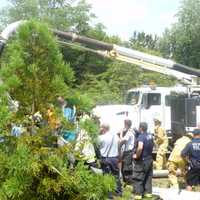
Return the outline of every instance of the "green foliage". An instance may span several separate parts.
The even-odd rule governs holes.
[[[71,105],[75,105],[77,110],[80,112],[90,112],[92,108],[93,108],[95,104],[89,96],[85,93],[84,93],[79,89],[73,89],[72,92],[73,95],[69,97],[68,96],[68,101],[69,101]]]
[[[93,104],[110,104],[121,101],[118,93],[119,90],[117,88],[113,88],[109,87],[109,82],[101,78],[92,75],[88,75],[87,78],[87,79],[81,86],[81,90],[87,91],[86,92],[87,96],[95,103]]]
[[[71,83],[73,80],[73,72],[69,66],[63,62],[62,57],[57,46],[56,41],[48,30],[46,25],[31,21],[22,26],[16,35],[14,40],[9,43],[7,47],[4,61],[2,63],[0,74],[9,94],[16,100],[20,101],[20,110],[22,115],[35,113],[39,109],[43,114],[47,111],[48,104],[54,102],[57,96],[62,94],[67,96]]]
[[[166,75],[154,72],[146,72],[144,73],[145,72],[141,73],[140,74],[138,78],[138,81],[139,83],[144,85],[148,85],[152,82],[153,82],[158,86],[168,87],[171,86],[175,85],[177,82],[178,81],[174,78],[169,76],[166,76]]]
[[[8,127],[9,129],[8,125],[9,125],[11,120],[13,116],[13,115],[10,111],[8,107],[8,102],[6,98],[2,96],[1,96],[2,98],[1,99],[0,114],[0,121],[1,121],[0,125],[1,135],[3,132],[6,136],[8,133]]]
[[[145,32],[140,32],[134,31],[133,36],[129,39],[129,43],[130,47],[134,49],[139,50],[146,52],[150,52],[150,51],[154,52],[154,55],[156,51],[158,51],[158,39],[159,39],[157,35],[146,34]],[[158,54],[158,52],[156,53]]]
[[[87,91],[87,95],[95,102],[98,104],[112,104],[121,103],[125,102],[126,93],[128,89],[131,89],[135,87],[139,87],[143,85],[147,85],[153,81],[158,86],[173,86],[177,81],[173,78],[168,76],[153,72],[147,72],[141,69],[134,65],[125,63],[124,62],[114,61],[109,64],[107,71],[97,76],[88,76],[87,79],[82,86],[82,90]]]
[[[178,21],[173,25],[171,29],[167,30],[166,31],[160,44],[163,55],[173,56],[172,57],[172,58],[181,63],[192,67],[199,68],[200,68],[200,61],[199,57],[200,53],[200,37],[199,33],[200,29],[200,14],[199,16],[200,8],[200,1],[198,0],[183,0],[180,7],[177,15]]]
[[[93,174],[92,172],[88,171],[86,167],[80,163],[73,169],[69,169],[67,166],[66,155],[73,150],[69,147],[64,149],[59,149],[45,148],[39,145],[43,139],[43,135],[39,135],[35,136],[23,136],[16,141],[16,148],[10,156],[2,150],[0,152],[0,159],[1,157],[0,166],[1,172],[0,181],[1,179],[0,188],[0,199],[8,200],[13,199],[17,200],[38,199],[50,200],[53,199],[67,199],[72,200],[76,199],[85,200],[89,199],[94,200],[106,199],[107,193],[108,191],[113,190],[114,186],[112,177]]]
[[[101,23],[97,23],[94,27],[90,27],[90,29],[86,32],[86,36],[102,41],[110,43],[118,44],[122,44],[122,40],[117,36],[113,35],[114,36],[108,36],[106,32],[106,27]]]
[[[91,119],[87,119],[85,120],[80,122],[80,128],[86,131],[91,139],[91,140],[93,144],[98,142],[97,140],[99,133],[99,124],[95,123],[95,121]]]
[[[47,23],[53,27],[58,29],[65,30],[70,29],[68,28],[73,27],[76,31],[81,32],[88,30],[89,24],[90,19],[95,16],[90,13],[90,5],[85,2],[87,1],[82,0],[75,4],[72,0],[8,0],[9,3],[7,7],[1,10],[0,15],[0,24],[5,25],[14,22],[18,20],[30,20],[34,19],[42,21]]]
[[[0,199],[9,200],[37,200],[52,200],[56,199],[83,200],[95,200],[106,199],[107,192],[114,189],[114,181],[112,177],[93,174],[81,162],[74,168],[70,168],[69,155],[76,157],[74,150],[76,143],[70,143],[60,148],[53,148],[57,142],[57,137],[53,135],[47,123],[42,126],[35,126],[31,120],[31,128],[35,128],[35,134],[30,133],[30,126],[25,131],[19,138],[9,136],[1,138],[0,147],[0,168],[1,172],[0,179]],[[48,30],[48,26],[34,21],[30,21],[20,27],[14,38],[11,40],[5,50],[4,56],[1,62],[1,67],[0,74],[3,81],[1,85],[1,98],[2,105],[0,109],[0,119],[2,116],[1,126],[8,131],[10,130],[9,124],[13,122],[29,126],[28,122],[24,122],[28,115],[32,115],[39,110],[45,119],[47,109],[51,103],[55,103],[57,96],[61,95],[72,101],[76,100],[77,107],[80,111],[90,103],[84,100],[87,99],[74,89],[70,88],[74,79],[73,72],[68,64],[64,63],[53,35]],[[20,105],[20,109],[17,113],[9,112],[7,93],[12,96],[12,98],[19,101]],[[94,132],[98,133],[94,124],[90,121],[83,126],[95,137]],[[70,128],[69,123],[66,123],[66,128]],[[62,118],[61,113],[58,117]],[[59,111],[55,114],[59,115]]]
[[[158,73],[151,72],[147,72],[132,64],[116,61],[117,60],[103,59],[103,60],[94,55],[91,56],[91,53],[87,53],[87,54],[83,52],[83,60],[87,62],[82,64],[87,71],[83,71],[85,72],[82,78],[79,78],[83,80],[82,82],[81,89],[87,92],[88,96],[97,104],[111,104],[122,103],[124,102],[127,90],[135,87],[139,87],[144,84],[146,85],[153,81],[159,86],[170,86],[176,83],[175,79]],[[147,34],[143,32],[139,33],[134,31],[134,34],[127,45],[129,47],[150,54],[157,55],[161,55],[158,51],[158,37]],[[104,28],[101,24],[97,32],[88,32],[94,34],[95,37],[99,38],[104,41],[109,41],[109,39],[104,32]],[[119,40],[115,41],[120,44],[123,43]],[[110,37],[110,42],[116,42],[111,39]],[[92,70],[87,70],[91,67],[92,65]],[[88,57],[85,55],[90,55]]]
[[[152,78],[152,74],[148,79],[150,73],[146,73],[127,63],[122,64],[121,62],[113,61],[109,59],[106,59],[87,51],[81,49],[77,47],[65,47],[61,48],[63,56],[66,62],[69,63],[73,70],[75,79],[73,86],[74,88],[79,90],[81,95],[76,95],[76,92],[68,89],[68,92],[74,96],[79,96],[80,98],[73,97],[73,102],[87,112],[91,107],[91,105],[113,103],[122,103],[127,89],[142,85]],[[54,28],[57,28],[61,30],[72,30],[83,35],[99,40],[124,46],[155,55],[160,55],[158,48],[158,37],[142,32],[134,32],[133,35],[128,42],[124,42],[117,36],[108,36],[105,26],[103,24],[99,23],[92,27],[88,24],[94,17],[90,10],[92,8],[84,1],[79,1],[75,3],[72,1],[47,0],[43,1],[33,0],[29,1],[25,0],[12,0],[10,6],[1,14],[5,17],[0,18],[1,23],[4,24],[15,21],[19,19],[29,19],[36,18],[49,24]],[[162,82],[158,84],[163,86],[163,82],[159,74],[155,73],[153,79],[160,80]],[[61,88],[65,88],[64,87],[55,80],[56,84]],[[168,83],[168,77],[165,82],[165,85],[169,85],[171,78]],[[144,82],[140,79],[145,76]],[[12,79],[11,82],[18,81]],[[36,68],[33,64],[32,69]],[[84,96],[81,92],[84,91]],[[67,94],[64,96],[69,97]],[[86,104],[81,102],[87,102]]]

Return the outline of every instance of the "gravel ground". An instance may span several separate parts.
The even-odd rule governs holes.
[[[124,188],[123,197],[119,198],[120,197],[114,199],[117,200],[134,200],[134,197],[132,193],[132,186],[127,186]],[[167,178],[154,178],[153,181],[153,186],[155,187],[168,188],[169,186],[169,182]],[[196,187],[195,186],[194,191],[196,191],[200,192],[200,186]],[[185,185],[182,179],[181,182],[182,180],[181,184],[183,189],[184,189]],[[156,200],[157,198],[158,197],[153,197],[151,200]],[[145,198],[142,199],[145,200]],[[150,200],[149,198],[147,199]]]

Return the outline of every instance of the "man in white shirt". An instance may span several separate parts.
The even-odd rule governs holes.
[[[119,137],[115,134],[112,133],[108,130],[110,129],[108,124],[102,124],[99,138],[101,159],[101,167],[103,171],[104,174],[110,174],[114,176],[116,180],[116,192],[115,190],[117,196],[121,196],[122,195],[121,180],[120,182],[119,172],[119,168],[118,164],[119,160]],[[109,198],[112,198],[112,194],[110,192],[109,194]]]
[[[128,184],[132,184],[133,182],[132,176],[133,174],[133,159],[132,161],[133,152],[135,141],[135,137],[133,129],[131,129],[132,123],[132,121],[128,119],[127,119],[125,120],[124,121],[124,128],[120,133],[120,146],[122,165],[122,171],[123,181]]]

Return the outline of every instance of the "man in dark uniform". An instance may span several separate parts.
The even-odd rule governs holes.
[[[188,192],[192,190],[192,186],[195,186],[200,184],[200,129],[195,129],[193,132],[193,137],[192,141],[188,143],[181,153],[181,156],[187,160],[189,164],[189,169],[186,175],[187,188]]]
[[[151,134],[147,133],[147,130],[148,126],[146,122],[141,122],[139,126],[139,131],[140,133],[137,139],[137,146],[135,152],[133,156],[134,161],[133,178],[134,183],[135,199],[142,199],[143,196],[148,198],[148,197],[152,198],[152,185],[153,165],[153,160],[152,156],[153,148],[153,138]]]

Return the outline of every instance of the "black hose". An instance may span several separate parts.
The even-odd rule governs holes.
[[[173,65],[173,69],[187,74],[194,75],[200,77],[200,70],[186,66],[178,63],[176,63]]]
[[[75,34],[71,32],[65,32],[57,30],[52,30],[54,34],[61,38],[72,41],[72,42],[76,42],[87,45],[87,46],[92,48],[95,49],[102,50],[106,50],[111,51],[113,48],[113,44],[108,44],[110,43],[103,42],[93,39],[83,36],[80,36]]]

